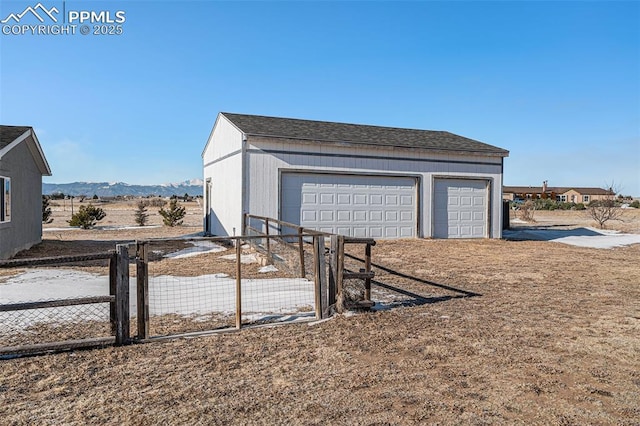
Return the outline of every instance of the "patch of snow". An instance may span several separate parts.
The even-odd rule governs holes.
[[[258,272],[261,273],[278,272],[278,269],[273,265],[269,265],[259,268]]]
[[[580,228],[565,230],[539,229],[524,229],[504,230],[503,235],[504,239],[519,240],[548,241],[563,243],[576,246],[601,249],[608,249],[635,244],[640,244],[640,234],[623,234],[618,231],[602,230],[589,227]]]
[[[636,244],[640,244],[640,235],[634,234],[615,234],[604,234],[600,236],[570,236],[552,240],[552,241],[576,246],[603,249],[608,249]]]
[[[256,254],[254,253],[250,253],[252,254],[241,254],[241,263],[244,264],[259,263],[259,261]],[[236,259],[236,254],[232,254],[230,255],[221,256],[221,258],[226,260],[235,261]]]
[[[107,225],[103,226],[95,226],[94,229],[96,230],[111,231],[124,230],[147,229],[152,229],[161,227],[161,225],[136,226],[114,226]],[[43,232],[50,232],[55,231],[57,232],[62,231],[66,231],[82,229],[79,227],[73,227],[69,226],[67,227],[43,228]]]
[[[210,241],[190,241],[188,242],[194,246],[192,247],[186,248],[177,252],[167,254],[163,257],[168,258],[179,259],[191,257],[209,253],[215,253],[225,251],[228,249]]]
[[[144,229],[148,229],[159,228],[163,225],[158,225],[136,226],[122,226],[110,225],[107,225],[103,226],[95,226],[94,229],[99,230],[104,230],[108,231],[117,230],[125,230]]]

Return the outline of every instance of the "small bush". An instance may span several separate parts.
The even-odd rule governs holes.
[[[531,200],[527,201],[521,205],[520,209],[520,213],[521,219],[527,222],[535,222],[534,217],[534,213],[536,208],[535,206],[535,202]]]
[[[638,209],[639,207],[640,209],[640,200],[634,200],[630,205],[630,207]]]
[[[147,201],[149,206],[154,207],[158,207],[162,208],[167,204],[166,200],[165,200],[161,198],[153,198]]]
[[[582,203],[577,203],[575,206],[575,210],[580,210],[578,211],[586,210],[586,208],[584,204]]]
[[[68,223],[72,226],[77,226],[83,229],[89,229],[95,226],[96,223],[106,217],[106,214],[102,208],[96,207],[91,204],[87,206],[81,206],[78,212],[73,215],[71,219]]]
[[[149,215],[147,212],[148,201],[142,201],[142,200],[137,203],[137,208],[135,212],[135,221],[137,225],[141,226],[145,226],[147,223]]]
[[[186,215],[186,209],[178,204],[177,198],[172,198],[166,211],[163,207],[159,210],[159,214],[163,217],[163,223],[168,226],[172,227],[182,225],[184,216]]]
[[[53,220],[52,215],[52,211],[50,205],[50,201],[48,197],[43,195],[42,198],[42,222],[46,224],[51,223]]]

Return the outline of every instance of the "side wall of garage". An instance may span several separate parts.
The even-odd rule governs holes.
[[[436,152],[430,152],[426,150],[355,146],[311,141],[295,141],[284,139],[248,136],[246,152],[246,212],[282,219],[281,199],[283,174],[292,173],[328,173],[336,175],[414,177],[417,182],[417,237],[434,237],[434,183],[436,178],[481,179],[488,182],[488,224],[487,237],[501,238],[501,215],[502,157],[498,156]]]
[[[226,236],[240,234],[242,229],[243,163],[243,134],[222,115],[219,115],[202,155],[205,185],[204,186],[204,204],[203,215],[204,229],[213,235]]]

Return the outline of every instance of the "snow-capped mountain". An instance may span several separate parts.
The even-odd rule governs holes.
[[[96,195],[100,197],[119,196],[129,195],[134,196],[148,196],[152,195],[168,197],[174,195],[182,196],[185,194],[192,196],[202,195],[203,191],[202,186],[204,181],[196,178],[177,183],[172,183],[153,185],[133,185],[122,182],[78,182],[57,184],[55,183],[43,183],[41,192],[45,195],[50,195],[56,193],[62,193],[66,195],[84,195],[90,197]]]

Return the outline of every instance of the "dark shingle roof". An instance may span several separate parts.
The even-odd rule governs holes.
[[[508,156],[508,151],[494,146],[444,131],[421,130],[353,124],[273,117],[228,113],[221,113],[239,128],[244,134],[256,136],[265,136],[325,142],[426,149],[431,150],[475,152],[504,156]]]
[[[0,125],[0,149],[4,148],[11,143],[21,135],[31,128],[27,126],[10,126]]]

